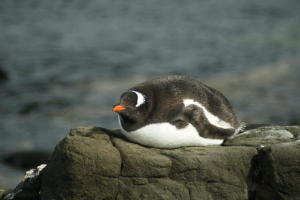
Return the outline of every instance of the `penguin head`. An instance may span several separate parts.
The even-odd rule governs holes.
[[[127,131],[131,131],[136,129],[142,125],[146,118],[147,113],[148,103],[146,95],[141,92],[133,90],[129,90],[127,91],[121,95],[119,104],[113,106],[112,110],[117,113],[118,113],[120,118],[120,122],[123,128]]]

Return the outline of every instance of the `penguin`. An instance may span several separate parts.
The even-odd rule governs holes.
[[[121,95],[119,103],[113,106],[112,110],[118,114],[118,119],[121,132],[127,139],[135,143],[150,147],[163,148],[176,148],[184,146],[196,146],[221,145],[224,140],[234,135],[240,124],[229,102],[223,94],[215,89],[208,86],[199,81],[183,76],[173,75],[171,76],[163,77],[141,83],[133,87],[126,91]]]

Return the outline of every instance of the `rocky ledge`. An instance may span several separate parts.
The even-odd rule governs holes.
[[[109,130],[93,127],[81,127],[72,129],[69,134],[56,147],[47,165],[39,176],[38,181],[30,181],[34,186],[35,190],[29,190],[31,194],[25,194],[27,189],[19,189],[2,197],[2,199],[17,199],[66,200],[101,199],[134,200],[145,199],[158,200],[163,199],[202,200],[241,200],[245,199],[256,200],[300,200],[300,126],[269,126],[247,131],[232,139],[227,140],[223,146],[197,147],[186,147],[174,149],[160,149],[144,147],[127,141],[121,138],[118,130]]]

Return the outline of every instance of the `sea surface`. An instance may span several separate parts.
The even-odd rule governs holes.
[[[171,74],[186,75],[202,81],[220,90],[228,97],[241,121],[256,123],[285,124],[300,124],[300,118],[300,0],[271,0],[267,1],[255,0],[229,0],[225,1],[211,0],[189,0],[185,1],[173,0],[129,0],[125,1],[111,0],[92,0],[88,1],[72,0],[28,0],[24,1],[12,0],[2,0],[0,4],[0,68],[8,74],[8,80],[0,81],[0,158],[13,152],[36,150],[52,151],[54,147],[68,132],[70,128],[80,126],[100,126],[110,128],[117,127],[116,115],[112,113],[111,108],[118,100],[121,93],[135,84],[150,79]],[[12,187],[20,180],[24,172],[0,163],[0,185]]]

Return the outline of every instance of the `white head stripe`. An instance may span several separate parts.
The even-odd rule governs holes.
[[[145,99],[144,95],[137,91],[133,91],[133,89],[132,92],[134,92],[137,96],[137,102],[136,107],[138,107],[145,103]]]

